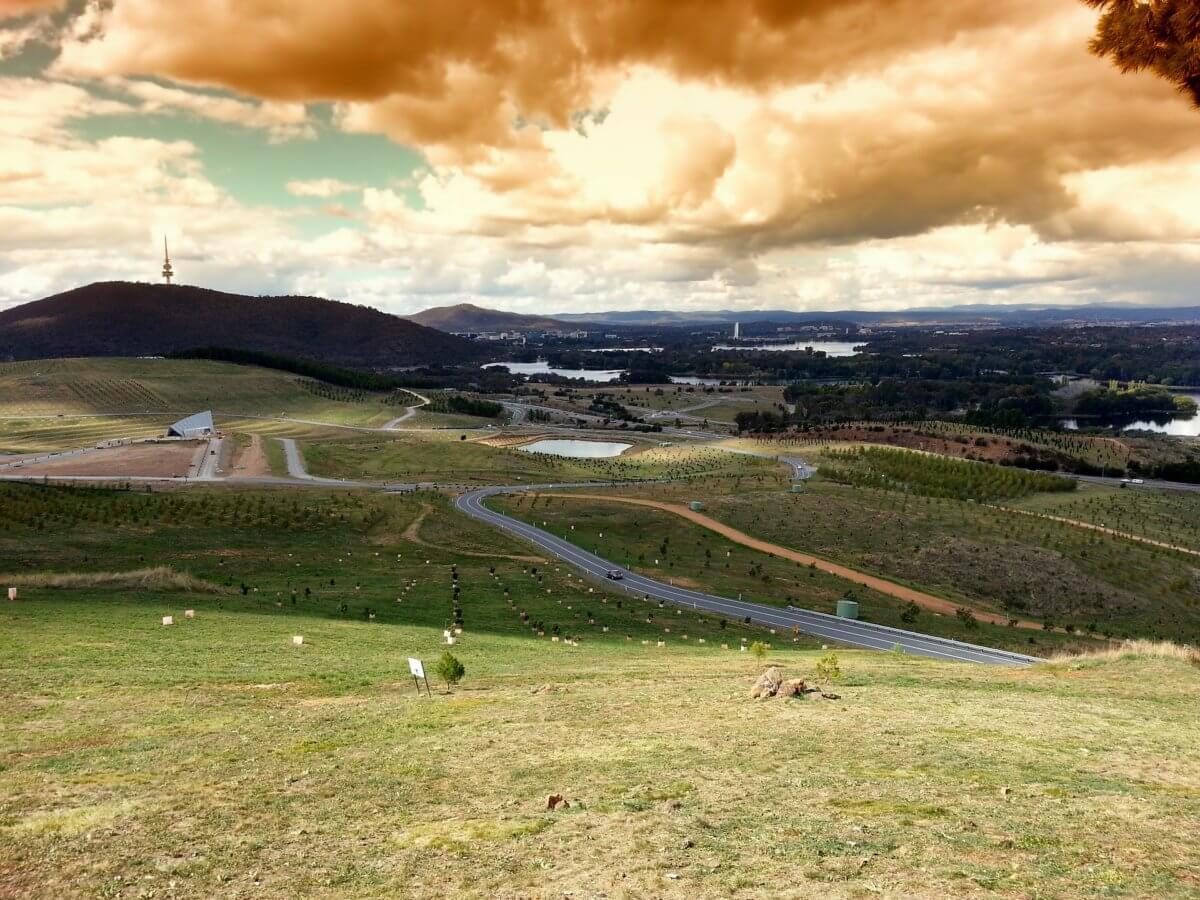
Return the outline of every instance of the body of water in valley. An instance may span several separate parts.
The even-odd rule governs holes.
[[[833,341],[796,341],[785,343],[774,343],[774,342],[738,345],[721,344],[712,346],[712,350],[738,351],[801,352],[808,350],[824,352],[828,357],[848,357],[856,355],[865,349],[865,345],[860,343]]]
[[[505,367],[513,374],[526,375],[551,374],[571,379],[582,379],[599,383],[607,383],[619,380],[627,370],[596,370],[557,368],[550,366],[548,362],[541,360],[533,363],[526,363],[508,362],[487,364],[482,368]]]

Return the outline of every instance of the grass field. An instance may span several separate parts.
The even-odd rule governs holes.
[[[776,606],[792,605],[832,614],[838,600],[850,595],[859,602],[861,617],[868,621],[1043,656],[1072,647],[1096,646],[1085,638],[1015,629],[981,622],[969,626],[954,616],[922,611],[913,623],[903,620],[904,602],[821,571],[742,546],[668,512],[587,499],[516,495],[489,500],[496,509],[530,522],[631,569],[682,586]],[[663,495],[657,486],[638,488],[638,498],[658,499]],[[727,520],[726,504],[706,505],[705,512]],[[766,494],[749,502],[770,509]],[[972,599],[951,593],[949,597],[970,605]],[[899,583],[922,587],[910,579],[892,578]]]
[[[548,564],[532,575],[528,547],[454,514],[443,496],[219,489],[150,495],[8,485],[0,488],[9,523],[0,541],[0,571],[101,573],[163,565],[218,586],[219,594],[122,587],[22,587],[18,601],[0,606],[0,896],[444,896],[774,897],[1193,896],[1200,881],[1200,848],[1186,837],[1200,827],[1200,670],[1179,659],[1148,656],[1051,665],[1024,671],[953,665],[888,654],[840,652],[839,700],[748,700],[747,691],[761,664],[717,642],[766,639],[765,633],[663,610],[585,586]],[[465,632],[455,651],[467,668],[464,685],[418,698],[407,672],[407,655],[434,662],[453,609],[451,565],[459,575]],[[820,649],[777,641],[767,660],[812,680]],[[583,638],[576,647],[537,638],[519,611]],[[547,812],[550,793],[563,793],[571,808]]]
[[[592,460],[572,459],[528,452],[510,446],[496,446],[476,440],[463,440],[462,433],[452,431],[432,434],[350,436],[340,440],[328,440],[304,445],[305,458],[311,473],[328,477],[438,481],[467,484],[531,482],[592,481],[715,476],[724,477],[745,474],[782,474],[783,470],[772,461],[736,455],[698,445],[681,444],[665,446],[644,442],[617,458]],[[614,433],[603,440],[636,440]]]
[[[914,497],[895,491],[856,487],[817,479],[807,484],[803,494],[788,493],[766,479],[701,480],[690,485],[643,485],[636,489],[612,488],[607,492],[675,502],[704,501],[706,514],[754,536],[978,608],[1103,634],[1200,641],[1200,566],[1196,558],[1059,523],[1032,519],[990,506],[942,498]],[[546,501],[552,511],[589,541],[602,530],[619,560],[624,545],[651,560],[660,544],[657,528],[674,535],[671,547],[701,548],[702,531],[665,513],[649,533],[642,526],[654,512],[599,502]],[[793,589],[787,562],[763,559],[764,573],[774,579],[754,596],[766,602],[784,602]],[[880,606],[865,594],[864,614],[888,625],[900,613],[895,601],[884,600]],[[988,635],[982,623],[973,641],[1027,641],[1028,633]],[[958,625],[923,615],[919,631]],[[677,560],[678,571],[695,570],[705,559]],[[497,501],[517,510],[520,497]],[[749,556],[733,570],[750,570]],[[827,597],[813,608],[828,610]]]
[[[1136,487],[1118,488],[1087,484],[1071,495],[1037,495],[1004,504],[1018,508],[1069,518],[1144,536],[1148,538],[1200,550],[1200,493],[1151,490]]]
[[[403,413],[405,405],[416,402],[412,395],[363,392],[337,387],[287,373],[263,368],[199,360],[92,358],[30,361],[0,364],[0,416],[162,413],[168,418],[210,408],[227,415],[241,414],[302,418],[344,424],[377,426]]]

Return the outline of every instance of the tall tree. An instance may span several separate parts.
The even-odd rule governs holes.
[[[1095,35],[1090,43],[1091,51],[1101,57],[1109,57],[1122,72],[1149,70],[1172,83],[1183,93],[1189,96],[1196,107],[1200,109],[1200,0],[1083,0],[1087,5],[1103,10]]]

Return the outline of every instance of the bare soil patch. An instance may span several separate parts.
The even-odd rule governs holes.
[[[74,456],[23,466],[11,474],[42,475],[63,475],[119,477],[153,476],[157,477],[188,476],[199,444],[195,442],[172,442],[163,444],[153,443],[100,449]]]
[[[270,465],[262,439],[258,434],[251,435],[251,440],[249,444],[236,449],[230,462],[228,472],[230,478],[239,478],[266,476],[271,475]]]

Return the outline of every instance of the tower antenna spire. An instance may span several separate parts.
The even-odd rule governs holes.
[[[166,284],[171,284],[174,273],[170,260],[166,234],[163,238],[164,246],[164,261],[162,269],[162,275]]]

